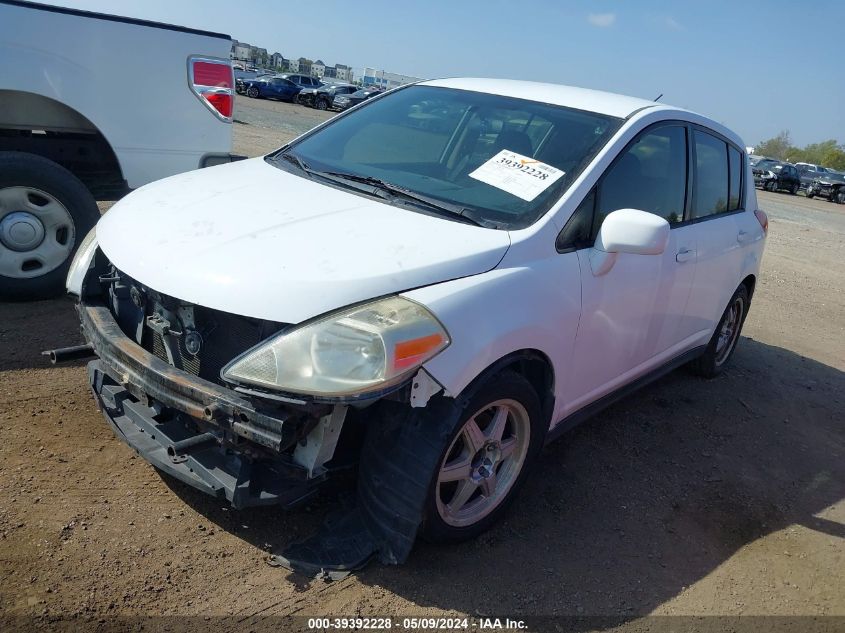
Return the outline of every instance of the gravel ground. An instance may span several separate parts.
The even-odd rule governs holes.
[[[502,615],[613,616],[620,630],[654,629],[647,615],[845,615],[845,251],[845,207],[783,194],[759,193],[760,203],[772,218],[767,250],[752,309],[731,368],[716,380],[700,380],[681,370],[621,402],[550,446],[506,520],[477,541],[447,548],[419,543],[404,567],[373,566],[340,582],[310,581],[266,564],[267,553],[307,534],[345,491],[328,493],[304,509],[288,513],[272,509],[234,511],[156,472],[113,436],[90,398],[83,363],[51,368],[38,352],[81,341],[70,300],[0,305],[0,630],[89,626],[151,627],[163,621],[132,619],[151,616],[196,616],[189,620],[172,617],[162,622],[188,630],[249,630],[269,616]],[[235,150],[253,155],[268,151],[329,115],[294,105],[238,99]],[[577,620],[576,629],[607,628],[594,620]],[[288,628],[306,627],[300,619]]]

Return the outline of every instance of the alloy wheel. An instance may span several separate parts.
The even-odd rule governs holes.
[[[745,309],[745,302],[741,296],[737,296],[728,308],[720,330],[716,346],[715,363],[719,367],[726,361],[737,342],[741,327]]]
[[[512,399],[503,399],[491,403],[475,412],[464,424],[447,451],[437,476],[436,503],[438,514],[446,524],[455,527],[465,527],[473,525],[494,511],[504,500],[517,479],[527,458],[531,429],[529,415],[523,405]]]

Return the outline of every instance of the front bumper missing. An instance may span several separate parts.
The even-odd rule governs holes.
[[[88,364],[89,381],[98,404],[107,420],[119,437],[155,467],[212,496],[226,499],[235,507],[276,504],[291,507],[313,493],[324,478],[308,479],[303,469],[289,462],[280,454],[277,459],[256,458],[247,450],[234,450],[233,442],[251,442],[265,449],[278,450],[287,442],[284,417],[273,417],[256,410],[251,403],[234,392],[172,367],[137,345],[124,335],[106,307],[80,304],[78,308],[84,334],[100,358]]]
[[[243,452],[232,450],[219,438],[237,436],[255,441],[247,435],[259,431],[258,440],[274,443],[285,437],[285,420],[264,415],[237,393],[174,368],[140,347],[123,334],[107,307],[81,304],[78,308],[84,334],[100,358],[88,364],[90,385],[107,420],[119,437],[155,467],[214,497],[227,499],[235,508],[276,503],[289,507],[309,496],[324,477],[308,479],[302,468],[280,460],[254,460]],[[447,399],[435,396],[424,408],[411,408],[400,402],[387,402],[382,416],[367,433],[359,467],[355,504],[329,518],[314,535],[290,546],[271,562],[308,575],[336,578],[360,568],[375,556],[385,564],[399,564],[407,560],[423,515],[426,493],[460,407],[446,406]],[[173,449],[190,445],[183,451]]]

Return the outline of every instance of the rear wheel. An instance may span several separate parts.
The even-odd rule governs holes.
[[[539,398],[530,383],[522,375],[506,371],[491,378],[462,406],[463,414],[457,417],[458,421],[438,462],[439,466],[428,491],[421,534],[427,540],[435,542],[453,542],[475,537],[491,527],[503,514],[522,483],[530,466],[542,446],[545,430]]]
[[[746,286],[742,283],[731,298],[702,356],[691,362],[689,366],[693,372],[704,377],[711,378],[721,373],[734,353],[749,306],[749,298]]]
[[[36,155],[19,152],[0,152],[0,299],[35,299],[51,297],[62,293],[70,262],[78,244],[100,217],[95,200],[84,184],[69,171],[56,163]]]

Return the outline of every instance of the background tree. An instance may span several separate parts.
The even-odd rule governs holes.
[[[783,130],[776,137],[769,139],[758,144],[755,148],[755,154],[787,161],[787,157],[794,151],[798,151],[792,145],[789,130]]]
[[[755,154],[792,162],[803,162],[815,164],[841,171],[845,170],[845,145],[839,144],[834,138],[818,143],[809,144],[803,148],[792,147],[789,131],[783,131],[777,136],[762,142],[755,147]]]

